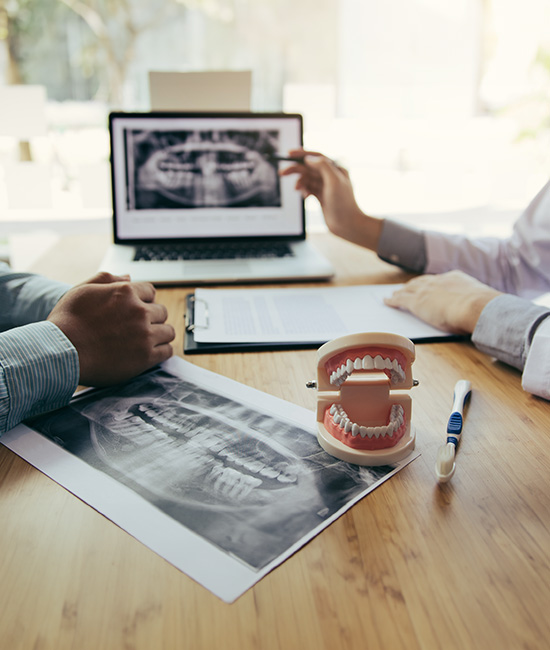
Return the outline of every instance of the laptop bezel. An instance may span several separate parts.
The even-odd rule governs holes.
[[[199,245],[208,243],[219,244],[226,242],[242,243],[247,242],[297,242],[306,240],[306,227],[305,202],[302,197],[299,202],[301,230],[301,234],[276,236],[272,235],[262,236],[257,235],[245,236],[161,238],[120,238],[117,231],[117,203],[113,140],[114,121],[121,118],[151,119],[168,118],[227,119],[280,119],[293,119],[299,121],[300,146],[303,146],[303,116],[298,113],[272,112],[238,112],[160,111],[136,112],[112,111],[109,115],[109,128],[112,206],[112,231],[114,243],[120,245],[136,246],[149,244],[154,245],[162,244],[171,245],[186,244],[193,242]]]

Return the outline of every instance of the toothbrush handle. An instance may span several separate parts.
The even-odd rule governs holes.
[[[471,393],[471,383],[467,380],[459,380],[455,386],[452,411],[447,424],[447,442],[452,443],[457,446],[462,432],[463,420],[463,412],[464,406]]]
[[[471,393],[471,382],[467,380],[460,380],[456,383],[454,391],[452,411],[455,412],[463,413],[463,409],[465,404]]]

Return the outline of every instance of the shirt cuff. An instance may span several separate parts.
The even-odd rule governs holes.
[[[423,232],[416,229],[389,219],[385,219],[382,226],[382,229],[377,249],[377,253],[380,258],[387,262],[401,267],[406,270],[413,272],[420,273],[424,272],[426,265],[426,247],[425,238]]]
[[[0,334],[0,434],[10,429],[28,417],[64,406],[68,403],[78,385],[79,377],[78,353],[69,340],[56,325],[48,321],[44,321],[12,329]]]
[[[537,328],[530,347],[528,351],[522,378],[522,385],[524,389],[529,392],[545,399],[550,399],[550,318],[546,318]]]
[[[472,336],[473,343],[482,351],[522,371],[525,365],[528,351],[536,329],[539,325],[550,313],[547,308],[535,304],[525,299],[508,294],[504,294],[495,298],[488,303],[482,312]]]

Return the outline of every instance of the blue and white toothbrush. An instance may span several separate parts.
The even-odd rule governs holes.
[[[463,425],[463,414],[464,406],[471,394],[471,383],[466,380],[459,380],[455,385],[452,411],[447,424],[447,437],[446,444],[439,448],[435,468],[436,477],[439,483],[444,483],[450,480],[454,473],[456,468],[455,457],[457,447],[461,437]]]

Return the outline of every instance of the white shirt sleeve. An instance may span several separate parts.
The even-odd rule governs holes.
[[[524,389],[529,392],[545,399],[550,399],[550,318],[546,318],[537,328],[528,351],[522,378],[522,384]]]
[[[550,309],[506,293],[490,301],[482,312],[472,336],[473,343],[484,352],[523,371],[522,382],[524,390],[550,400]]]
[[[505,239],[487,237],[471,239],[465,236],[451,235],[429,231],[425,232],[426,253],[427,263],[425,269],[425,273],[440,273],[455,269],[458,269],[501,291],[530,299],[550,291],[550,182],[544,186],[515,223],[512,236]]]

